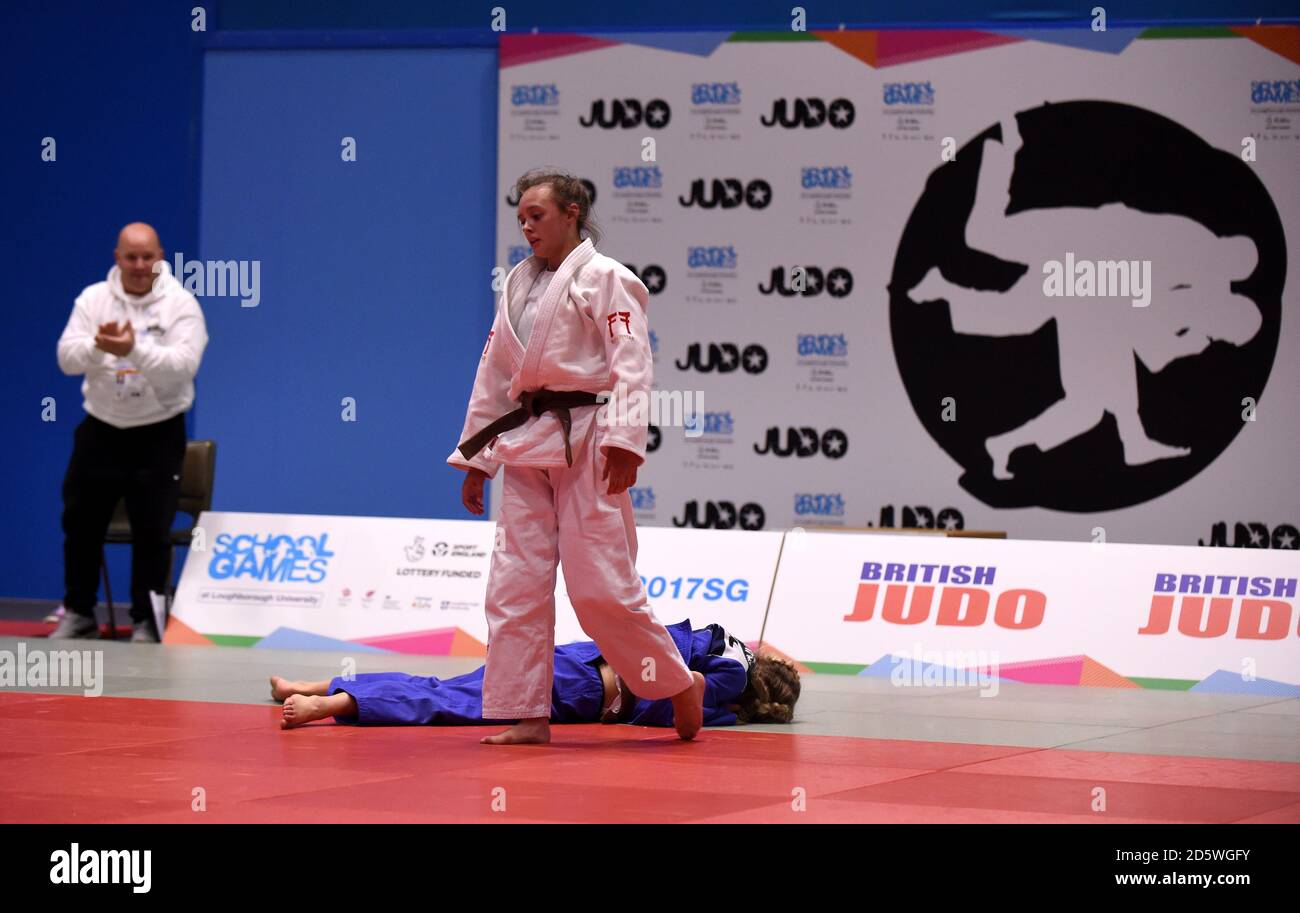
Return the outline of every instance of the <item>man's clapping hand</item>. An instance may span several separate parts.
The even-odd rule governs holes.
[[[96,347],[118,357],[123,357],[127,355],[133,350],[135,342],[134,330],[130,322],[126,320],[121,328],[115,321],[100,325],[95,338]]]

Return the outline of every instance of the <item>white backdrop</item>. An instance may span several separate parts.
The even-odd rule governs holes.
[[[498,256],[506,268],[522,255],[510,186],[528,168],[557,164],[592,182],[605,251],[663,288],[649,300],[659,389],[703,391],[706,416],[701,438],[667,426],[633,493],[642,525],[791,526],[945,525],[1007,530],[1012,537],[1184,544],[1254,538],[1256,544],[1295,548],[1300,503],[1294,468],[1300,425],[1300,345],[1294,281],[1283,282],[1281,261],[1300,263],[1300,66],[1241,38],[1137,40],[1115,54],[1026,41],[877,68],[821,41],[724,42],[706,56],[624,44],[502,67],[500,85]],[[891,311],[889,286],[898,260],[913,263],[963,235],[961,214],[931,223],[913,213],[929,181],[937,205],[954,207],[982,176],[1003,198],[984,197],[965,229],[969,246],[1028,267],[1013,288],[984,293],[935,270],[907,278]],[[1150,302],[1135,308],[1129,298],[1047,298],[1042,291],[1043,263],[1066,257],[1151,261]],[[764,294],[774,271],[802,265],[853,279],[847,296]],[[828,121],[853,106],[849,126],[767,127],[779,99],[790,114],[824,102]],[[1247,229],[1186,216],[1207,206],[1251,212],[1276,248],[1231,235]],[[722,357],[763,352],[763,370],[700,371],[687,364],[693,344],[706,364],[711,343]],[[685,206],[698,179],[710,201],[715,178],[755,206]],[[1214,167],[1171,189],[1158,179],[1215,150]],[[1057,104],[1108,101],[1142,109],[1136,122],[1115,106],[1061,117]],[[811,455],[758,453],[774,428],[780,450],[808,430]],[[1008,181],[1034,197],[1038,210],[1005,217]],[[990,450],[1023,447],[1021,454],[993,479]],[[621,114],[630,126],[587,126],[597,102],[605,120]],[[1022,138],[1035,157],[1013,172],[1010,159]],[[1255,298],[1234,293],[1259,260]],[[971,141],[998,124],[1006,144]],[[1259,81],[1282,87],[1282,102],[1268,103]],[[1255,162],[1240,160],[1247,137],[1255,139]],[[638,106],[666,125],[634,122]],[[904,252],[900,242],[911,218],[918,226]],[[953,332],[936,304],[949,301]],[[942,159],[947,136],[958,161]],[[1140,371],[1156,378],[1139,390]]]

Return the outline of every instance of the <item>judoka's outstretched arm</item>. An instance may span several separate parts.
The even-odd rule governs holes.
[[[1007,215],[1007,210],[1010,204],[1010,186],[1014,170],[1014,159],[1022,144],[1015,115],[1001,121],[1001,141],[991,139],[984,141],[981,152],[981,168],[978,176],[975,200],[965,227],[965,239],[967,246],[1012,262],[1025,255],[1025,244],[1034,242],[1032,235],[1026,236],[1027,227]]]

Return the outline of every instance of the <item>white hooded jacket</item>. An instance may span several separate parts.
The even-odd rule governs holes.
[[[138,296],[124,292],[118,266],[113,266],[105,280],[89,286],[79,295],[57,347],[59,368],[67,375],[85,374],[82,390],[86,412],[119,429],[161,422],[189,409],[195,399],[194,379],[208,340],[204,318],[198,301],[175,279],[165,261],[160,261],[160,273],[149,292]],[[116,321],[120,327],[129,319],[135,332],[135,347],[121,359],[96,347],[94,339],[100,325]]]

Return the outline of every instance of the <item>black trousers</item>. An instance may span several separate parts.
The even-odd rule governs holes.
[[[117,503],[124,498],[132,530],[131,619],[136,623],[154,618],[149,592],[166,592],[170,533],[177,506],[186,441],[183,412],[162,422],[122,430],[88,415],[75,431],[73,451],[62,487],[65,579],[64,607],[69,611],[91,616],[97,599],[103,541]]]

